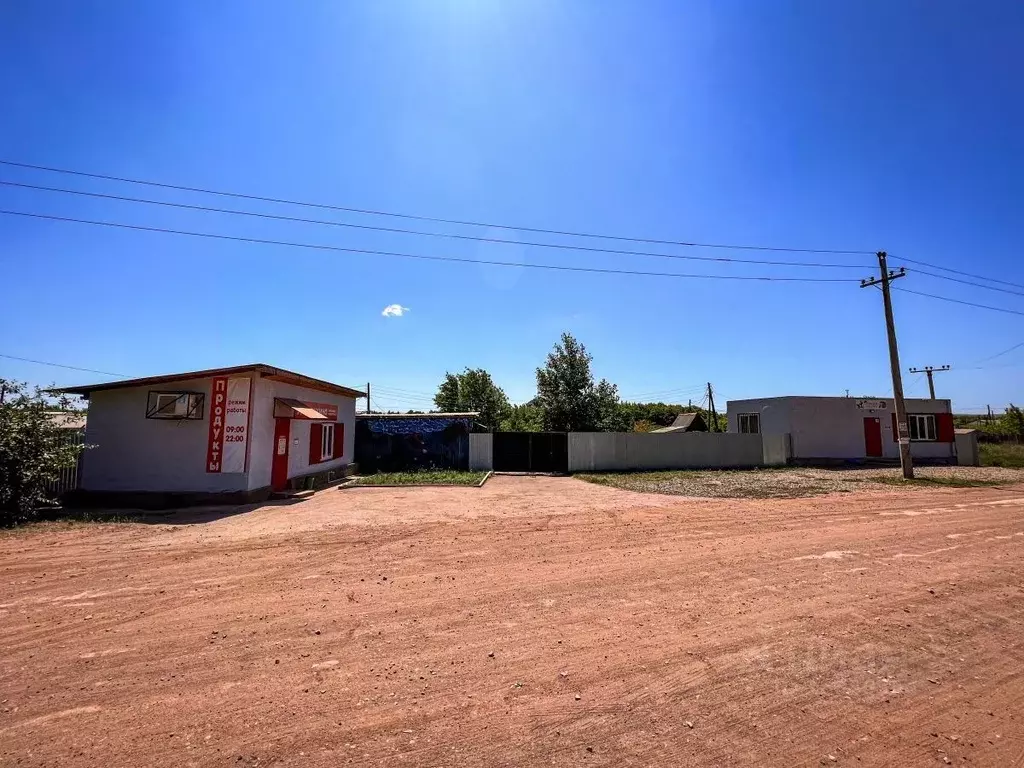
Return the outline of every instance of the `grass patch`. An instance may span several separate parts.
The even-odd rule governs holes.
[[[981,466],[989,466],[1011,468],[1024,468],[1024,444],[1006,443],[981,443],[979,447]]]
[[[868,479],[872,482],[893,486],[904,487],[908,486],[965,488],[978,487],[990,487],[1006,485],[1006,481],[998,480],[991,480],[973,479],[962,477],[916,477],[912,479],[906,479],[902,477],[886,476],[876,476]]]
[[[485,476],[486,472],[472,472],[449,470],[432,470],[428,471],[381,473],[359,477],[355,484],[359,486],[371,486],[404,485],[473,486],[479,485]]]

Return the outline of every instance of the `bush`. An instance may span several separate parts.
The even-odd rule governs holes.
[[[0,379],[0,527],[7,527],[35,519],[40,507],[53,501],[47,489],[48,484],[57,479],[62,469],[74,466],[84,445],[69,443],[59,415],[55,418],[54,411],[70,411],[71,401],[65,397],[55,400],[48,397],[38,388],[30,392],[26,384]]]

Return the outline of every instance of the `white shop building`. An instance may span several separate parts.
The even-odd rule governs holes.
[[[785,396],[766,398],[727,401],[728,432],[737,433],[789,434],[790,455],[794,460],[813,461],[899,459],[898,432],[893,398]],[[950,401],[946,399],[906,399],[912,456],[917,459],[956,463],[957,456],[954,425]]]
[[[355,398],[366,396],[364,392],[260,363],[242,366],[198,371],[67,388],[61,391],[89,399],[85,442],[91,447],[82,455],[78,499],[107,503],[170,505],[178,503],[259,500],[276,491],[340,477],[354,458]]]

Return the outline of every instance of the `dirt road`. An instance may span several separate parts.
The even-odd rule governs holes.
[[[467,489],[327,491],[300,505],[265,508],[193,524],[55,525],[0,536],[0,764],[24,766],[352,765],[429,766],[1024,765],[1024,488],[880,492],[796,500],[697,500],[639,495],[565,479],[501,478],[477,492]]]

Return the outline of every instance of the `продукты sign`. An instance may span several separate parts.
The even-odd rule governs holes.
[[[240,473],[245,471],[245,465],[251,380],[249,377],[215,377],[212,382],[210,410],[210,421],[206,465],[206,473]]]

